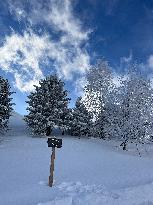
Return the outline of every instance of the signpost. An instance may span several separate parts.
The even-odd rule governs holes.
[[[53,180],[54,166],[55,152],[55,148],[61,148],[62,146],[62,139],[52,138],[48,138],[47,144],[48,142],[48,147],[52,147],[51,161],[50,168],[49,184],[50,187],[54,186],[53,185]]]

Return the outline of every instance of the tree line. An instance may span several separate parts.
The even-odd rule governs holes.
[[[153,90],[150,79],[141,74],[139,70],[139,65],[135,64],[131,65],[127,73],[120,77],[118,87],[114,83],[114,76],[108,62],[104,60],[99,60],[95,66],[90,67],[86,74],[86,83],[84,87],[84,95],[79,97],[76,101],[74,109],[69,107],[70,98],[68,96],[68,91],[64,88],[65,84],[56,74],[48,76],[40,81],[38,86],[33,86],[35,87],[34,91],[30,93],[26,102],[28,114],[24,118],[28,127],[33,135],[50,135],[54,128],[59,128],[63,134],[66,133],[70,135],[81,137],[88,136],[98,137],[104,139],[116,139],[121,140],[124,151],[128,142],[143,143],[147,141],[152,141],[153,135]],[[0,93],[1,97],[0,116],[0,130],[7,130],[8,126],[8,120],[11,114],[12,109],[10,85],[7,80],[4,80],[1,76],[0,81]]]

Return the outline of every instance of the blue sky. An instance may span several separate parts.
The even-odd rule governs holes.
[[[57,72],[60,77],[66,82],[66,86],[72,99],[71,105],[73,106],[75,99],[81,93],[81,89],[84,84],[84,73],[88,70],[89,66],[96,62],[97,59],[104,57],[108,60],[113,70],[118,74],[124,70],[124,65],[132,61],[138,61],[142,70],[152,75],[153,67],[153,1],[149,0],[66,0],[6,0],[0,2],[0,74],[9,80],[12,86],[12,90],[17,92],[13,95],[16,105],[15,110],[22,114],[26,114],[26,97],[33,89],[33,85],[38,84],[39,80],[47,75]]]

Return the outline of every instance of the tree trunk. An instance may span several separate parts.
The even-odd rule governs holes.
[[[50,136],[52,130],[50,126],[48,128],[47,126],[46,132],[46,136]]]
[[[125,141],[120,144],[120,147],[121,145],[123,150],[128,150],[126,149],[128,140],[126,139]]]

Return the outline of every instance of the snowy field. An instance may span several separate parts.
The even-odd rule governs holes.
[[[137,152],[133,152],[133,148],[128,152],[123,152],[117,146],[118,142],[107,142],[96,139],[80,139],[68,137],[69,136],[63,138],[63,147],[60,149],[56,149],[56,152],[54,184],[53,188],[48,187],[48,183],[49,169],[51,149],[47,147],[47,138],[33,138],[26,134],[25,126],[20,115],[15,114],[11,121],[11,129],[5,138],[2,137],[0,145],[0,205],[106,205],[153,205],[153,147],[149,145],[141,151],[143,157],[139,157]]]

